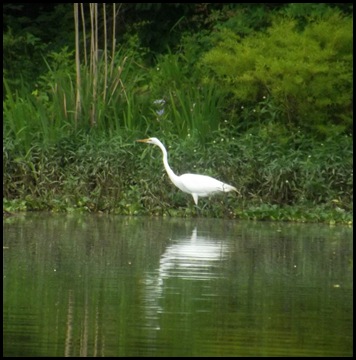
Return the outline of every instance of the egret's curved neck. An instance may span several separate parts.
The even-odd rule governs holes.
[[[164,166],[168,175],[173,183],[177,185],[178,178],[179,178],[173,171],[170,167],[168,161],[168,155],[164,145],[160,142],[156,145],[159,146],[163,154],[163,160]]]

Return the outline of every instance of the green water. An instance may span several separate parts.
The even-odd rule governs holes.
[[[352,228],[318,225],[244,222],[213,219],[172,219],[128,218],[113,216],[73,216],[40,214],[14,217],[4,220],[3,281],[3,356],[353,356],[352,278]]]

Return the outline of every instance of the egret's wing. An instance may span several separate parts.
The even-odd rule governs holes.
[[[180,176],[181,183],[186,190],[182,190],[190,193],[194,193],[200,196],[207,196],[216,192],[223,191],[227,191],[224,188],[225,184],[220,181],[208,176],[196,174],[185,174]]]

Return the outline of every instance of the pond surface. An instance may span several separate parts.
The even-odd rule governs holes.
[[[105,215],[99,216],[39,215],[20,215],[4,220],[3,281],[3,356],[310,356],[353,356],[353,330],[352,228],[321,225],[252,222],[212,219],[196,219],[130,218]]]

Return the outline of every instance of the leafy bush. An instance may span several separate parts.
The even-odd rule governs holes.
[[[7,29],[3,34],[3,67],[4,75],[8,80],[12,86],[19,86],[24,81],[34,81],[40,72],[44,70],[44,64],[42,60],[42,53],[46,50],[47,46],[41,42],[39,38],[28,32],[20,35],[15,35],[11,29]]]
[[[34,85],[39,75],[46,71],[46,67],[43,58],[49,52],[56,51],[65,46],[73,47],[74,43],[73,29],[74,28],[73,19],[73,8],[72,4],[56,4],[52,7],[47,4],[39,4],[35,6],[17,3],[15,4],[7,3],[3,5],[3,20],[4,24],[3,39],[3,71],[11,87],[17,86],[21,87],[23,83]]]
[[[214,75],[218,82],[232,93],[230,104],[236,108],[236,103],[251,110],[265,98],[270,98],[280,113],[277,121],[294,126],[301,126],[326,135],[352,130],[352,19],[335,13],[331,16],[323,17],[307,24],[303,30],[298,30],[294,19],[278,18],[266,32],[257,33],[242,39],[231,30],[221,29],[221,41],[203,57],[203,63]],[[269,120],[267,116],[263,120]]]

